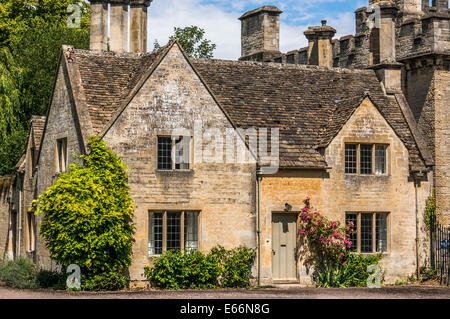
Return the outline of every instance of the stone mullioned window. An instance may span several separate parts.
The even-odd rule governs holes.
[[[349,144],[351,143],[345,145],[345,174],[378,175],[383,175],[387,174],[387,155],[388,145],[378,144]]]
[[[156,211],[154,212],[149,212],[149,256],[156,256],[170,250],[185,251],[198,250],[199,246],[199,237],[198,233],[199,227],[199,212],[185,211]]]

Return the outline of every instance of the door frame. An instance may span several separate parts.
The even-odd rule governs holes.
[[[286,283],[298,283],[299,280],[298,259],[299,242],[298,231],[297,232],[300,213],[296,211],[292,212],[280,211],[271,211],[271,246],[270,250],[271,262],[271,270],[272,282],[281,284]],[[295,243],[295,248],[296,252],[294,256],[295,264],[295,280],[291,279],[274,279],[273,258],[273,244],[274,246],[273,237],[274,232],[273,225],[273,217],[276,215],[286,215],[296,216],[296,220]]]

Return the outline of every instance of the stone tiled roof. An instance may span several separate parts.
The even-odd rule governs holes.
[[[192,63],[223,107],[237,126],[245,128],[255,126],[280,128],[280,143],[281,167],[327,167],[318,149],[327,146],[347,121],[365,97],[369,97],[405,144],[410,153],[410,164],[413,169],[424,169],[424,164],[418,147],[395,99],[385,95],[374,72],[370,70],[355,70],[284,64],[197,59]]]
[[[42,138],[46,120],[46,116],[32,116],[30,129],[29,132],[29,138],[32,138],[36,150],[39,150]],[[17,163],[15,167],[19,172],[23,172],[25,170],[26,160],[26,153],[28,146],[28,141],[24,149],[22,156]]]
[[[111,52],[105,52],[78,50],[74,50],[70,58],[78,68],[81,80],[81,84],[85,96],[85,100],[91,121],[94,133],[98,134],[101,130],[111,118],[115,111],[120,107],[146,71],[151,68],[153,64],[164,51],[165,47],[163,47],[158,50],[145,54],[133,54],[131,53],[119,54]]]
[[[280,128],[280,167],[317,168],[326,168],[327,164],[318,149],[329,144],[365,97],[369,97],[408,148],[410,155],[410,164],[413,169],[425,169],[425,163],[421,150],[412,135],[410,127],[394,97],[389,98],[385,95],[373,70],[355,70],[272,63],[244,62],[204,59],[191,59],[192,64],[233,124],[241,128],[257,127]],[[104,130],[143,82],[143,80],[166,53],[171,43],[157,51],[145,54],[120,54],[73,50],[70,58],[77,67],[83,92],[95,135]]]
[[[37,150],[40,148],[40,145],[45,124],[46,118],[45,116],[33,116],[31,122],[32,123],[31,127],[33,134],[33,141],[35,145]]]

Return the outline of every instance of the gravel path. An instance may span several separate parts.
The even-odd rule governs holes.
[[[70,293],[58,291],[44,290],[21,290],[5,287],[0,287],[0,299],[450,299],[450,287],[420,286],[404,286],[402,287],[385,287],[377,289],[359,288],[335,289],[299,288],[279,288],[248,290],[220,290],[198,291],[157,291],[153,290],[137,291],[125,291],[113,293]]]

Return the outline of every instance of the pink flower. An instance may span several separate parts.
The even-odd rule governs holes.
[[[308,196],[307,198],[306,196],[306,201],[308,201],[308,203],[311,199],[312,198]]]
[[[312,233],[315,232],[315,228],[313,227],[312,226],[310,230]]]
[[[351,220],[350,225],[352,227],[354,227],[354,224]]]

